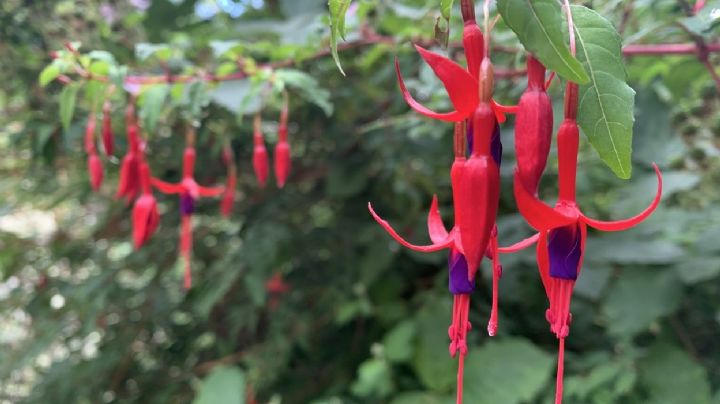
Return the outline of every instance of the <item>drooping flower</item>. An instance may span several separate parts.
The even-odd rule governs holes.
[[[205,197],[214,197],[218,196],[224,192],[224,187],[205,187],[198,185],[194,178],[194,170],[196,155],[194,146],[195,138],[195,133],[193,128],[188,131],[186,145],[183,157],[183,176],[181,182],[175,184],[166,182],[153,177],[152,180],[152,185],[165,194],[177,194],[180,198],[181,221],[180,238],[180,255],[184,262],[184,287],[188,290],[192,285],[191,265],[192,245],[192,215],[195,209],[195,203],[198,198]]]
[[[283,188],[286,182],[290,169],[291,163],[290,146],[288,140],[288,129],[287,125],[288,117],[288,108],[287,93],[284,93],[284,100],[280,118],[278,133],[278,142],[275,147],[274,160],[274,166],[276,182],[278,188]]]
[[[143,157],[142,145],[138,135],[138,126],[135,114],[134,100],[128,103],[126,110],[126,126],[128,145],[128,149],[121,162],[120,175],[118,187],[114,198],[125,198],[128,204],[135,199],[136,195],[140,192],[141,182],[140,164]]]
[[[540,179],[545,168],[551,144],[553,124],[553,113],[551,100],[545,90],[545,67],[529,53],[527,60],[528,86],[520,99],[516,116],[515,131],[515,146],[518,174],[524,182],[527,189],[536,193]]]
[[[87,163],[91,186],[94,191],[97,192],[102,184],[104,176],[104,172],[102,162],[98,155],[95,143],[96,118],[94,112],[91,112],[87,120],[84,142],[85,150],[88,155]]]
[[[256,113],[254,120],[254,128],[253,139],[254,143],[253,154],[253,166],[257,181],[261,188],[266,185],[267,178],[269,171],[269,160],[262,133],[261,126],[260,115]]]
[[[150,169],[145,161],[139,163],[140,169],[140,180],[142,191],[141,195],[134,204],[132,213],[133,233],[133,238],[135,249],[138,249],[147,242],[154,233],[159,224],[159,215],[156,200],[152,192]]]
[[[546,317],[552,331],[560,341],[558,367],[556,403],[562,402],[564,340],[568,336],[571,320],[570,305],[573,288],[582,266],[587,235],[587,226],[603,231],[620,231],[628,229],[640,223],[653,213],[660,201],[662,193],[662,176],[657,166],[653,164],[658,180],[656,195],[650,205],[639,214],[629,219],[607,222],[589,218],[582,213],[576,203],[575,189],[579,138],[579,130],[576,122],[577,104],[577,84],[567,83],[565,99],[565,118],[558,132],[557,140],[559,167],[559,199],[554,207],[546,206],[527,186],[516,168],[514,179],[514,192],[518,209],[530,226],[540,232],[536,235],[538,268],[549,302],[549,308],[546,312]],[[528,239],[524,246],[528,245],[534,240]]]
[[[111,104],[109,100],[106,100],[103,105],[102,138],[105,154],[109,156],[113,155],[114,149],[114,136],[112,128],[111,117]]]

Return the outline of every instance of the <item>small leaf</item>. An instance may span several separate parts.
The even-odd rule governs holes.
[[[220,403],[227,404],[244,404],[246,396],[245,392],[246,384],[244,373],[235,367],[217,367],[203,380],[196,398],[193,400],[193,404],[216,404]]]
[[[634,101],[635,92],[626,82],[627,76],[623,63],[621,38],[610,22],[592,10],[581,6],[572,6],[572,12],[576,30],[578,58],[583,64],[590,75],[590,82],[579,87],[578,124],[602,159],[618,177],[625,179],[630,178],[632,166],[631,162]]]
[[[66,86],[60,94],[59,105],[59,113],[62,126],[65,132],[68,131],[74,114],[76,103],[77,95],[79,88],[77,85],[71,84]]]
[[[507,25],[516,33],[520,41],[528,51],[534,54],[548,69],[552,70],[565,79],[579,83],[586,83],[590,79],[579,61],[573,57],[566,43],[563,27],[562,10],[557,0],[497,0],[498,11],[502,16]]]
[[[159,119],[162,108],[166,98],[170,90],[170,86],[162,84],[163,85],[154,85],[146,88],[141,94],[138,103],[140,106],[140,117],[142,120],[144,129],[149,133],[153,132]]]
[[[44,87],[60,75],[60,68],[57,64],[53,63],[43,69],[39,76],[39,81],[40,85]]]
[[[441,0],[440,10],[442,16],[445,20],[449,20],[451,11],[454,1],[455,0]]]
[[[415,323],[409,320],[406,320],[396,326],[384,336],[383,343],[385,355],[390,362],[399,363],[405,362],[411,358],[413,351],[414,345],[413,343],[416,336],[416,328]]]
[[[331,48],[332,56],[338,68],[343,75],[346,75],[341,66],[337,49],[338,35],[344,39],[345,35],[345,16],[352,0],[329,0],[328,2],[330,14]]]
[[[282,81],[288,86],[298,90],[301,97],[321,108],[328,117],[333,114],[333,105],[330,101],[330,93],[326,90],[321,88],[316,78],[302,71],[291,69],[280,69],[275,71],[275,76],[276,80]]]

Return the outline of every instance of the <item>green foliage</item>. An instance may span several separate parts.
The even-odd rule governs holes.
[[[572,55],[564,38],[562,19],[563,12],[557,1],[551,0],[498,0],[498,11],[507,25],[517,34],[518,38],[528,51],[534,54],[548,69],[552,70],[565,79],[582,84],[588,82],[589,78],[579,61]]]
[[[350,5],[351,1],[349,0],[329,0],[328,3],[330,14],[330,44],[332,56],[338,68],[343,75],[345,75],[341,65],[337,49],[338,36],[345,39],[345,16]]]
[[[595,12],[584,7],[576,6],[571,8],[576,29],[577,47],[577,55],[591,79],[587,84],[581,85],[579,91],[578,124],[606,164],[621,178],[628,179],[631,175],[631,156],[634,115],[634,100],[635,92],[626,82],[627,78],[622,57],[622,41],[611,23]]]

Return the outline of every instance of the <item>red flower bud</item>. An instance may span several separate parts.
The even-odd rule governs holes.
[[[553,114],[551,101],[545,90],[545,67],[531,55],[528,55],[528,87],[519,101],[515,129],[515,147],[519,177],[527,189],[536,194],[539,182],[546,165],[551,144],[553,124]]]
[[[104,175],[102,162],[96,152],[94,152],[89,154],[88,161],[88,170],[90,174],[90,180],[93,191],[98,191],[103,181]]]
[[[96,153],[95,138],[96,123],[95,114],[91,113],[88,117],[85,130],[84,146],[86,153],[91,154]]]
[[[109,101],[106,101],[103,108],[103,118],[102,139],[105,152],[106,155],[113,155],[114,149],[114,135],[112,130],[110,105]]]
[[[147,242],[157,228],[159,223],[159,216],[156,199],[154,198],[150,184],[150,172],[147,163],[140,163],[141,181],[143,190],[141,196],[136,201],[132,211],[133,233],[134,248],[138,249]]]
[[[289,143],[285,141],[277,142],[275,149],[274,162],[274,166],[277,185],[280,189],[284,186],[288,176],[291,164],[290,149]]]
[[[253,166],[256,177],[260,187],[264,187],[266,183],[269,170],[269,161],[260,126],[260,120],[259,115],[256,115],[255,119],[253,139],[254,140],[253,159]]]

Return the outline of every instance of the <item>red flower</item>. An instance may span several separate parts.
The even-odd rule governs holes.
[[[195,200],[201,197],[213,197],[218,196],[224,191],[224,187],[204,187],[197,184],[194,178],[194,170],[196,155],[194,147],[190,146],[186,146],[183,158],[183,177],[180,183],[175,184],[166,182],[153,177],[151,180],[153,186],[159,189],[162,193],[169,194],[176,194],[180,195],[181,215],[180,248],[180,254],[184,262],[185,267],[184,276],[184,285],[186,289],[190,288],[192,283],[191,276],[192,229],[192,215],[194,211]],[[194,144],[194,131],[188,138],[193,140],[187,143]]]
[[[151,175],[147,163],[141,161],[139,170],[141,176],[140,181],[142,185],[142,193],[135,203],[132,211],[133,233],[134,248],[138,249],[147,242],[154,233],[159,224],[159,215],[156,200],[152,192],[151,183]]]
[[[103,118],[102,139],[104,148],[106,155],[113,155],[114,149],[114,137],[112,129],[111,118],[111,105],[109,100],[105,100],[103,107]]]
[[[260,187],[264,187],[266,183],[269,170],[269,161],[267,151],[264,142],[260,125],[260,117],[258,113],[254,120],[254,129],[253,138],[254,142],[253,157],[253,165],[255,174]]]
[[[104,175],[102,162],[98,155],[95,143],[95,135],[96,123],[95,114],[91,113],[88,117],[85,134],[84,142],[85,150],[88,155],[88,171],[90,178],[91,186],[94,191],[98,191],[103,181]]]
[[[550,324],[550,329],[560,341],[556,400],[562,400],[562,384],[564,345],[564,340],[568,335],[571,321],[570,306],[572,291],[582,266],[587,234],[587,226],[603,231],[620,231],[628,229],[638,224],[648,217],[658,206],[662,193],[662,176],[657,166],[653,164],[658,180],[657,193],[650,205],[638,215],[628,219],[610,222],[595,220],[584,215],[576,204],[575,188],[579,137],[579,130],[575,119],[577,110],[577,85],[569,82],[566,89],[565,108],[565,118],[558,132],[557,141],[559,165],[559,198],[554,208],[546,205],[535,196],[526,186],[518,171],[515,171],[514,192],[519,211],[531,226],[539,232],[537,236],[537,263],[550,306],[546,313],[546,318]],[[528,239],[524,244],[529,245],[532,240]]]
[[[129,204],[136,196],[140,192],[141,182],[140,163],[143,156],[140,140],[138,136],[138,127],[135,115],[134,102],[129,102],[126,111],[127,138],[128,140],[128,150],[121,163],[119,183],[115,198],[125,198]]]
[[[287,93],[283,92],[283,105],[280,118],[278,133],[278,142],[275,147],[274,160],[274,166],[276,183],[279,188],[283,188],[288,177],[291,165],[291,155],[290,146],[288,140],[288,129],[287,125],[288,117],[288,100]]]

